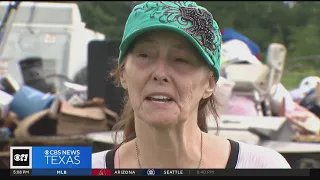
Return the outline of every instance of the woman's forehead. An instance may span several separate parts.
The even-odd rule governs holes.
[[[181,50],[186,50],[191,51],[189,50],[194,50],[193,46],[191,44],[186,38],[179,34],[171,31],[149,31],[151,32],[147,32],[139,36],[136,40],[136,44],[153,43],[155,44],[166,41],[165,42],[170,44],[173,48]]]

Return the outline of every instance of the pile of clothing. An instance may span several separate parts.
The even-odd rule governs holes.
[[[260,50],[259,46],[247,37],[233,29],[229,28],[221,29],[223,43],[221,49],[221,71],[223,72],[224,67],[229,64],[247,64],[258,65],[263,63],[260,59]],[[254,116],[258,115],[255,105],[251,97],[242,96],[231,94],[228,105],[228,111],[224,114],[239,115]],[[277,87],[276,93],[272,96],[271,101],[271,105],[273,114],[281,114],[280,109],[284,100],[285,106],[285,112],[290,112],[294,111],[295,104],[288,90],[280,83],[279,83]],[[224,82],[228,80],[222,72],[222,79],[225,78]],[[220,87],[221,86],[225,86],[222,80]]]
[[[245,96],[234,93],[233,87],[234,85],[232,81],[230,81],[224,73],[223,67],[224,68],[231,64],[247,64],[258,65],[263,64],[260,59],[260,49],[255,43],[241,33],[229,28],[226,28],[221,30],[223,42],[221,49],[221,76],[218,85],[218,89],[217,93],[221,93],[220,99],[223,99],[222,103],[224,106],[222,113],[227,115],[258,116],[258,113],[255,102],[252,97]],[[275,93],[270,97],[271,105],[272,115],[277,116],[286,116],[291,117],[308,115],[307,121],[296,121],[296,119],[292,120],[301,127],[315,135],[312,141],[319,141],[320,127],[320,118],[319,120],[320,112],[320,78],[315,76],[311,76],[303,79],[296,90],[288,91],[280,82],[276,87]],[[299,136],[300,139],[303,136]],[[315,136],[317,140],[314,139]]]
[[[290,91],[290,93],[295,102],[299,103],[301,106],[305,107],[309,110],[315,114],[320,118],[320,77],[314,76],[307,76],[301,80],[297,88]]]

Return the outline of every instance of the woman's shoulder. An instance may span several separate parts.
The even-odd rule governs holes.
[[[282,169],[289,168],[290,170],[291,166],[290,165],[284,157],[278,152],[270,148],[257,145],[253,145],[240,142],[239,143],[239,150],[238,159],[236,167],[237,168],[284,168]]]
[[[106,165],[106,161],[105,159],[107,158],[105,158],[108,151],[111,151],[109,150],[104,150],[106,151],[97,152],[92,154],[92,169],[102,169],[107,168]]]

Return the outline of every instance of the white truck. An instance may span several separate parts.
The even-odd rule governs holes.
[[[75,3],[60,3],[38,2],[21,2],[18,7],[11,27],[7,35],[6,41],[4,45],[3,52],[0,56],[2,61],[7,61],[8,67],[8,72],[19,84],[23,84],[23,78],[20,70],[19,61],[28,57],[41,57],[43,60],[43,64],[45,75],[56,74],[60,74],[66,76],[70,79],[73,79],[76,73],[87,66],[87,57],[88,45],[91,40],[104,40],[105,38],[104,34],[91,30],[85,27],[85,24],[82,20],[80,11],[78,5]],[[0,2],[0,20],[2,20],[9,5],[9,2]]]

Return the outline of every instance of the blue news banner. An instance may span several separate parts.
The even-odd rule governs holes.
[[[258,176],[268,176],[272,175],[293,176],[319,176],[320,170],[294,169],[250,169],[245,169],[239,170],[229,169],[225,170],[221,169],[193,169],[189,170],[175,169],[177,170],[169,169],[168,170],[162,169],[116,169],[113,170],[109,169],[92,169],[92,148],[83,146],[79,147],[74,146],[70,147],[64,146],[36,146],[20,146],[16,147],[10,147],[10,175],[13,176],[129,176],[173,176],[171,175],[180,176]]]
[[[26,147],[19,146],[17,147],[10,147],[10,174],[16,176],[92,176],[92,147],[80,146],[38,146]]]

